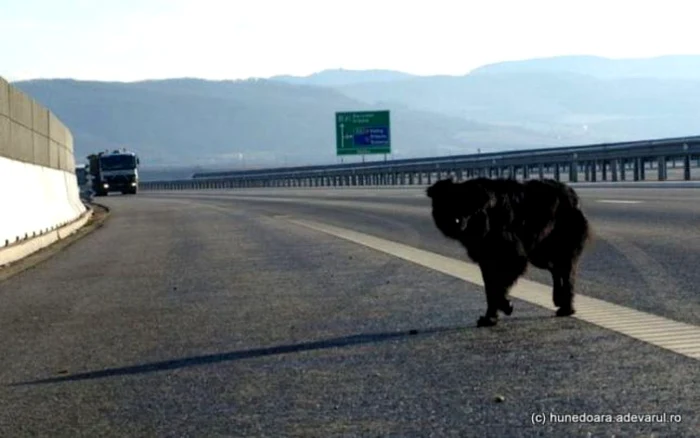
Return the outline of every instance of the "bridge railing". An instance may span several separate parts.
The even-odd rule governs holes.
[[[142,188],[148,190],[167,190],[264,187],[320,187],[414,185],[430,184],[438,179],[450,176],[461,179],[478,176],[523,178],[546,177],[568,182],[591,181],[643,181],[648,179],[647,170],[655,170],[655,181],[665,181],[669,179],[669,163],[682,180],[691,181],[691,170],[700,166],[700,136],[694,136],[629,142],[464,155],[407,159],[377,162],[326,165],[200,173],[189,179],[152,181],[141,182]]]

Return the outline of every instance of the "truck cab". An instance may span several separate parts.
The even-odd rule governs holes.
[[[123,149],[110,152],[103,152],[89,156],[90,164],[89,163],[90,173],[93,177],[93,190],[97,196],[105,196],[112,192],[120,192],[123,194],[136,194],[138,191],[139,181],[138,168],[140,161],[137,155],[133,152]]]

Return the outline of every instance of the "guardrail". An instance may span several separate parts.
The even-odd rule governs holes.
[[[263,187],[371,186],[429,184],[436,180],[450,175],[458,179],[469,178],[476,176],[523,178],[532,178],[535,173],[541,178],[548,177],[562,181],[579,182],[581,174],[586,181],[596,182],[599,174],[602,181],[627,181],[629,171],[633,181],[645,181],[647,169],[657,169],[657,181],[666,181],[668,177],[668,163],[682,162],[682,180],[691,180],[691,169],[696,159],[696,167],[700,167],[700,136],[569,147],[513,151],[443,157],[433,157],[375,162],[218,172],[196,174],[190,179],[142,182],[141,187],[146,190],[167,190]]]

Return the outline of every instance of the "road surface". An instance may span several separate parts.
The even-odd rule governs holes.
[[[638,340],[675,321],[688,324],[685,339],[662,339],[687,346],[700,324],[700,264],[700,190],[580,189],[585,208],[595,228],[596,240],[583,257],[579,293],[640,312],[631,315],[657,315],[660,321],[638,336],[626,336],[608,328],[615,318],[607,317],[601,326],[576,318],[554,318],[552,310],[532,303],[527,293],[515,301],[515,313],[493,328],[474,327],[485,306],[482,288],[459,277],[452,260],[466,261],[462,248],[442,237],[431,223],[428,201],[421,190],[266,190],[148,193],[99,199],[114,209],[107,225],[40,265],[0,284],[0,436],[538,436],[691,436],[700,428],[699,359]],[[531,269],[527,277],[541,293],[551,282],[546,272]]]

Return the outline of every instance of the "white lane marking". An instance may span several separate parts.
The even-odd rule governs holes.
[[[365,200],[367,201],[345,200],[322,199],[306,198],[263,197],[243,196],[230,196],[226,199],[236,199],[263,202],[269,202],[328,206],[332,206],[352,208],[359,208],[380,211],[393,212],[391,213],[401,212],[425,214],[430,218],[430,212],[424,207],[417,207],[399,204],[400,203],[383,203],[375,201]]]
[[[614,304],[598,299],[578,294],[576,298],[577,313],[573,317],[685,356],[691,358],[700,360],[700,327],[675,321],[662,317]],[[481,273],[477,265],[355,231],[313,221],[296,219],[286,219],[293,223],[347,240],[394,256],[483,287]],[[554,311],[551,288],[546,285],[521,278],[511,290],[511,296]]]
[[[604,200],[597,200],[595,201],[601,203],[620,204],[637,204],[642,203],[645,201],[635,200],[608,200],[602,199]]]

